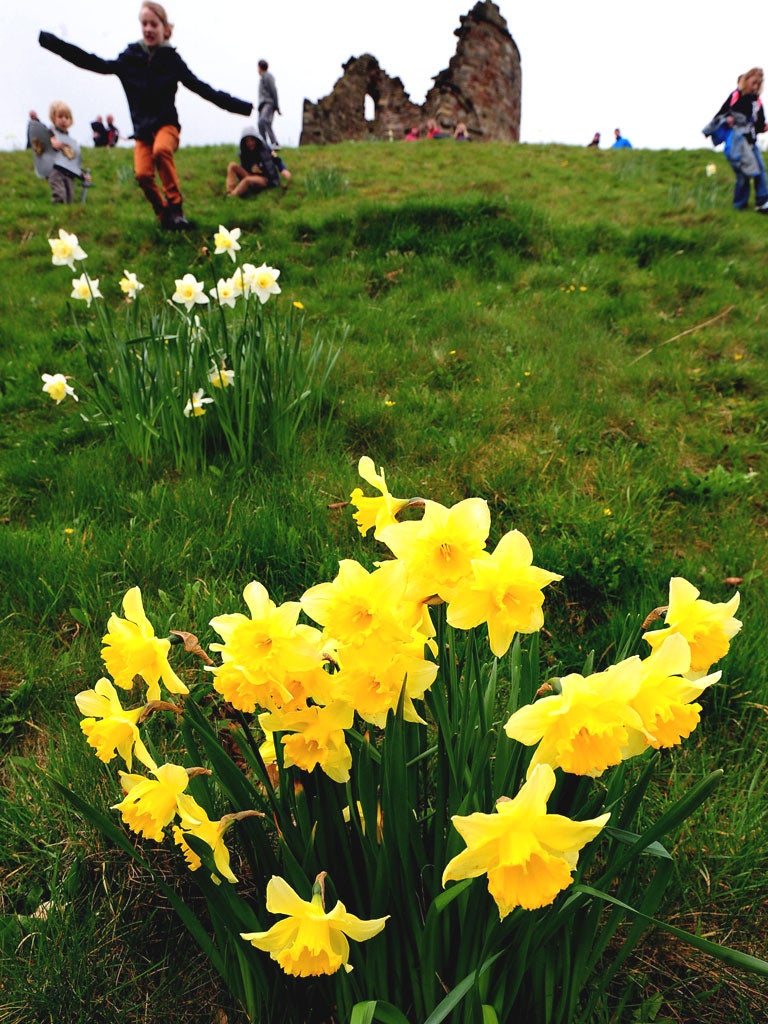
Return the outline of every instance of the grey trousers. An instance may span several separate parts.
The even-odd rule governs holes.
[[[272,126],[272,122],[276,109],[273,103],[266,101],[259,106],[258,115],[258,129],[262,139],[269,145],[273,147],[278,145],[278,141],[274,133]]]
[[[74,178],[73,178],[54,167],[49,174],[48,179],[52,195],[52,202],[55,204],[71,204],[74,200]]]

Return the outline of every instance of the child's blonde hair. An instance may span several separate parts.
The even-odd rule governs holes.
[[[50,104],[49,111],[49,119],[53,122],[58,115],[62,114],[68,117],[72,125],[74,123],[71,109],[68,104],[62,101],[55,101]]]
[[[167,13],[164,7],[159,3],[154,2],[154,0],[146,0],[142,5],[142,9],[147,8],[151,10],[163,24],[165,31],[165,41],[170,40],[174,26],[169,21]]]
[[[764,73],[762,68],[758,67],[754,67],[739,76],[738,82],[737,84],[740,91],[743,92],[747,91],[747,83],[754,77],[759,78],[760,83],[756,91],[758,94],[761,92],[764,79]]]

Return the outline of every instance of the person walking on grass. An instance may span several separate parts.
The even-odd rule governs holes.
[[[724,102],[712,123],[722,119],[729,130],[725,148],[726,155],[736,175],[733,199],[734,208],[741,211],[748,207],[750,195],[750,181],[754,181],[756,211],[763,214],[768,214],[768,186],[764,164],[756,136],[766,130],[765,114],[761,98],[764,77],[762,68],[754,67],[740,76],[736,88]]]
[[[180,82],[191,91],[225,110],[246,116],[252,112],[252,104],[215,89],[195,76],[169,42],[173,28],[162,4],[147,1],[141,6],[139,18],[143,38],[131,44],[115,59],[107,60],[85,51],[47,32],[40,32],[39,44],[79,67],[101,74],[114,74],[119,78],[125,92],[133,125],[135,178],[165,230],[184,230],[190,226],[183,214],[182,197],[174,156],[179,144],[180,125],[175,105],[176,88]],[[158,175],[161,187],[155,182]]]
[[[260,77],[258,92],[258,128],[261,139],[274,149],[280,148],[272,127],[272,123],[275,113],[280,114],[278,96],[274,76],[268,71],[269,66],[267,60],[261,59],[258,63],[258,73]]]

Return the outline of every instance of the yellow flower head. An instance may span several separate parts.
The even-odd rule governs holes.
[[[174,841],[181,849],[190,871],[199,870],[202,860],[186,841],[186,836],[193,836],[202,840],[211,848],[216,868],[224,878],[234,884],[238,881],[230,866],[230,853],[224,842],[224,835],[234,820],[232,815],[212,822],[205,811],[198,806],[196,816],[201,820],[196,824],[190,824],[186,827],[174,826],[172,830]]]
[[[72,387],[67,381],[67,377],[63,374],[51,374],[45,373],[40,377],[44,381],[42,390],[49,395],[51,399],[55,401],[58,406],[65,397],[70,396],[76,401],[80,401],[79,400]]]
[[[255,293],[261,303],[265,304],[271,295],[280,293],[282,288],[276,283],[281,271],[263,264],[258,269],[247,263],[243,268],[246,282],[249,292]]]
[[[222,665],[210,668],[215,677],[214,688],[239,710],[252,713],[258,705],[268,708],[291,703],[294,696],[289,684],[294,677],[311,672],[322,665],[322,657],[319,630],[297,622],[300,606],[298,602],[286,602],[277,607],[262,584],[252,580],[245,588],[243,596],[251,614],[250,618],[240,613],[221,615],[211,620],[211,625],[225,642],[211,644],[212,650],[221,652]]]
[[[172,301],[183,304],[188,312],[197,304],[208,303],[209,300],[204,291],[204,283],[197,281],[193,274],[187,273],[180,279],[175,280],[176,289],[172,297]]]
[[[198,417],[206,414],[205,405],[213,403],[214,399],[204,396],[204,389],[201,388],[195,392],[187,402],[183,411],[185,417]]]
[[[228,253],[234,263],[236,260],[236,253],[241,247],[238,240],[241,233],[241,228],[234,228],[230,231],[220,225],[218,232],[214,234],[214,239],[215,247],[214,254]]]
[[[695,729],[699,722],[701,707],[698,703],[692,703],[706,688],[719,680],[721,673],[717,672],[692,681],[684,676],[690,671],[691,653],[689,644],[680,633],[670,633],[642,663],[642,677],[640,689],[632,701],[632,706],[640,715],[645,730],[650,738],[648,742],[655,748],[676,746]]]
[[[122,708],[117,692],[109,680],[100,678],[93,689],[80,692],[74,697],[81,714],[88,716],[81,721],[80,726],[90,745],[94,748],[99,759],[106,763],[119,754],[130,771],[134,750],[137,758],[147,767],[153,769],[156,765],[140,737],[137,723],[145,707],[128,710]]]
[[[133,301],[136,297],[139,291],[143,289],[144,285],[138,280],[136,273],[124,270],[124,276],[120,279],[119,284],[121,290],[126,297],[127,302]]]
[[[348,962],[350,951],[348,937],[358,942],[365,941],[380,933],[389,917],[365,921],[347,912],[345,906],[339,901],[329,912],[325,913],[321,893],[315,893],[309,902],[302,899],[284,879],[272,875],[266,889],[266,908],[272,914],[286,915],[266,932],[241,933],[242,937],[255,947],[267,952],[287,974],[302,977],[333,974],[342,967],[348,972],[353,968]]]
[[[54,266],[67,266],[74,270],[74,261],[86,259],[87,255],[80,247],[77,236],[60,229],[57,238],[48,239],[52,252],[52,262]]]
[[[387,489],[383,467],[377,475],[372,458],[364,456],[359,459],[358,471],[361,478],[380,492],[381,497],[367,497],[363,495],[361,488],[355,488],[350,497],[351,504],[357,509],[353,516],[363,537],[373,527],[374,536],[378,538],[378,531],[387,525],[395,523],[398,512],[408,503],[408,499],[394,498]]]
[[[127,796],[111,808],[120,811],[124,822],[132,831],[158,842],[163,840],[163,830],[178,814],[187,827],[200,825],[204,812],[194,800],[184,792],[189,782],[189,775],[185,767],[168,763],[150,770],[155,779],[120,772],[121,785]]]
[[[490,514],[486,500],[478,498],[470,498],[456,504],[449,509],[434,501],[425,501],[423,518],[419,521],[396,522],[377,531],[377,538],[389,547],[393,554],[405,563],[409,576],[408,595],[418,601],[437,595],[445,601],[451,601],[458,588],[473,578],[472,561],[483,557],[490,526]]]
[[[235,371],[224,367],[213,367],[209,374],[209,381],[213,387],[220,389],[225,389],[234,385]]]
[[[87,274],[83,273],[80,277],[72,280],[73,289],[70,297],[77,300],[86,302],[89,307],[94,298],[101,298],[102,296],[99,290],[99,279],[90,279]]]
[[[464,586],[456,588],[448,604],[447,621],[456,628],[468,629],[487,621],[491,651],[498,657],[506,653],[516,632],[533,633],[543,626],[543,587],[563,577],[532,565],[533,553],[528,541],[520,531],[513,531],[502,537],[494,552],[471,561],[472,577]]]
[[[465,817],[452,816],[453,824],[466,843],[466,849],[452,859],[444,869],[443,882],[487,875],[489,892],[496,902],[502,919],[517,906],[531,910],[551,904],[559,892],[568,887],[577,864],[579,851],[599,833],[611,816],[607,813],[579,823],[560,815],[547,813],[546,804],[555,786],[555,773],[549,765],[539,764],[513,799],[502,797],[496,804],[495,813],[488,814],[477,812]]]
[[[341,783],[347,782],[352,761],[351,753],[346,743],[345,730],[352,727],[354,712],[349,705],[341,701],[335,701],[325,707],[314,705],[296,711],[265,713],[259,716],[260,727],[267,733],[281,732],[286,766],[294,765],[303,770],[310,772],[317,766],[334,781]]]
[[[130,690],[137,675],[143,678],[148,687],[147,701],[160,700],[160,679],[171,693],[186,694],[188,689],[171,668],[167,657],[170,646],[170,640],[156,638],[153,627],[144,613],[140,589],[136,586],[127,592],[123,600],[123,608],[126,618],[119,618],[114,612],[110,617],[103,641],[102,658],[116,686]]]
[[[645,747],[643,722],[638,712],[633,709],[632,702],[640,687],[642,674],[640,659],[634,656],[589,677],[573,674],[560,678],[561,693],[544,697],[515,711],[505,725],[505,732],[510,738],[529,746],[539,743],[531,761],[529,772],[542,763],[561,768],[572,774],[597,776],[626,757],[639,753]]]
[[[231,309],[235,307],[238,295],[242,293],[242,289],[237,287],[233,278],[224,279],[220,278],[215,288],[209,289],[209,294],[219,302],[220,306],[229,306]]]
[[[668,608],[665,617],[666,628],[644,633],[644,638],[654,650],[672,633],[681,633],[689,643],[691,650],[691,671],[695,673],[705,672],[729,652],[730,640],[741,630],[742,622],[733,616],[739,605],[740,596],[737,592],[727,603],[712,603],[699,599],[699,590],[683,578],[674,576],[670,581]]]

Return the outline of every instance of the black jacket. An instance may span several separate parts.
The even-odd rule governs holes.
[[[180,128],[175,102],[178,82],[201,97],[230,112],[245,115],[251,114],[252,104],[215,89],[198,79],[187,66],[174,48],[164,44],[151,53],[138,42],[132,43],[114,60],[106,60],[70,44],[47,32],[41,32],[39,36],[40,45],[79,67],[102,74],[115,74],[120,80],[126,96],[133,125],[133,134],[136,139],[150,143],[161,126],[170,125]]]

